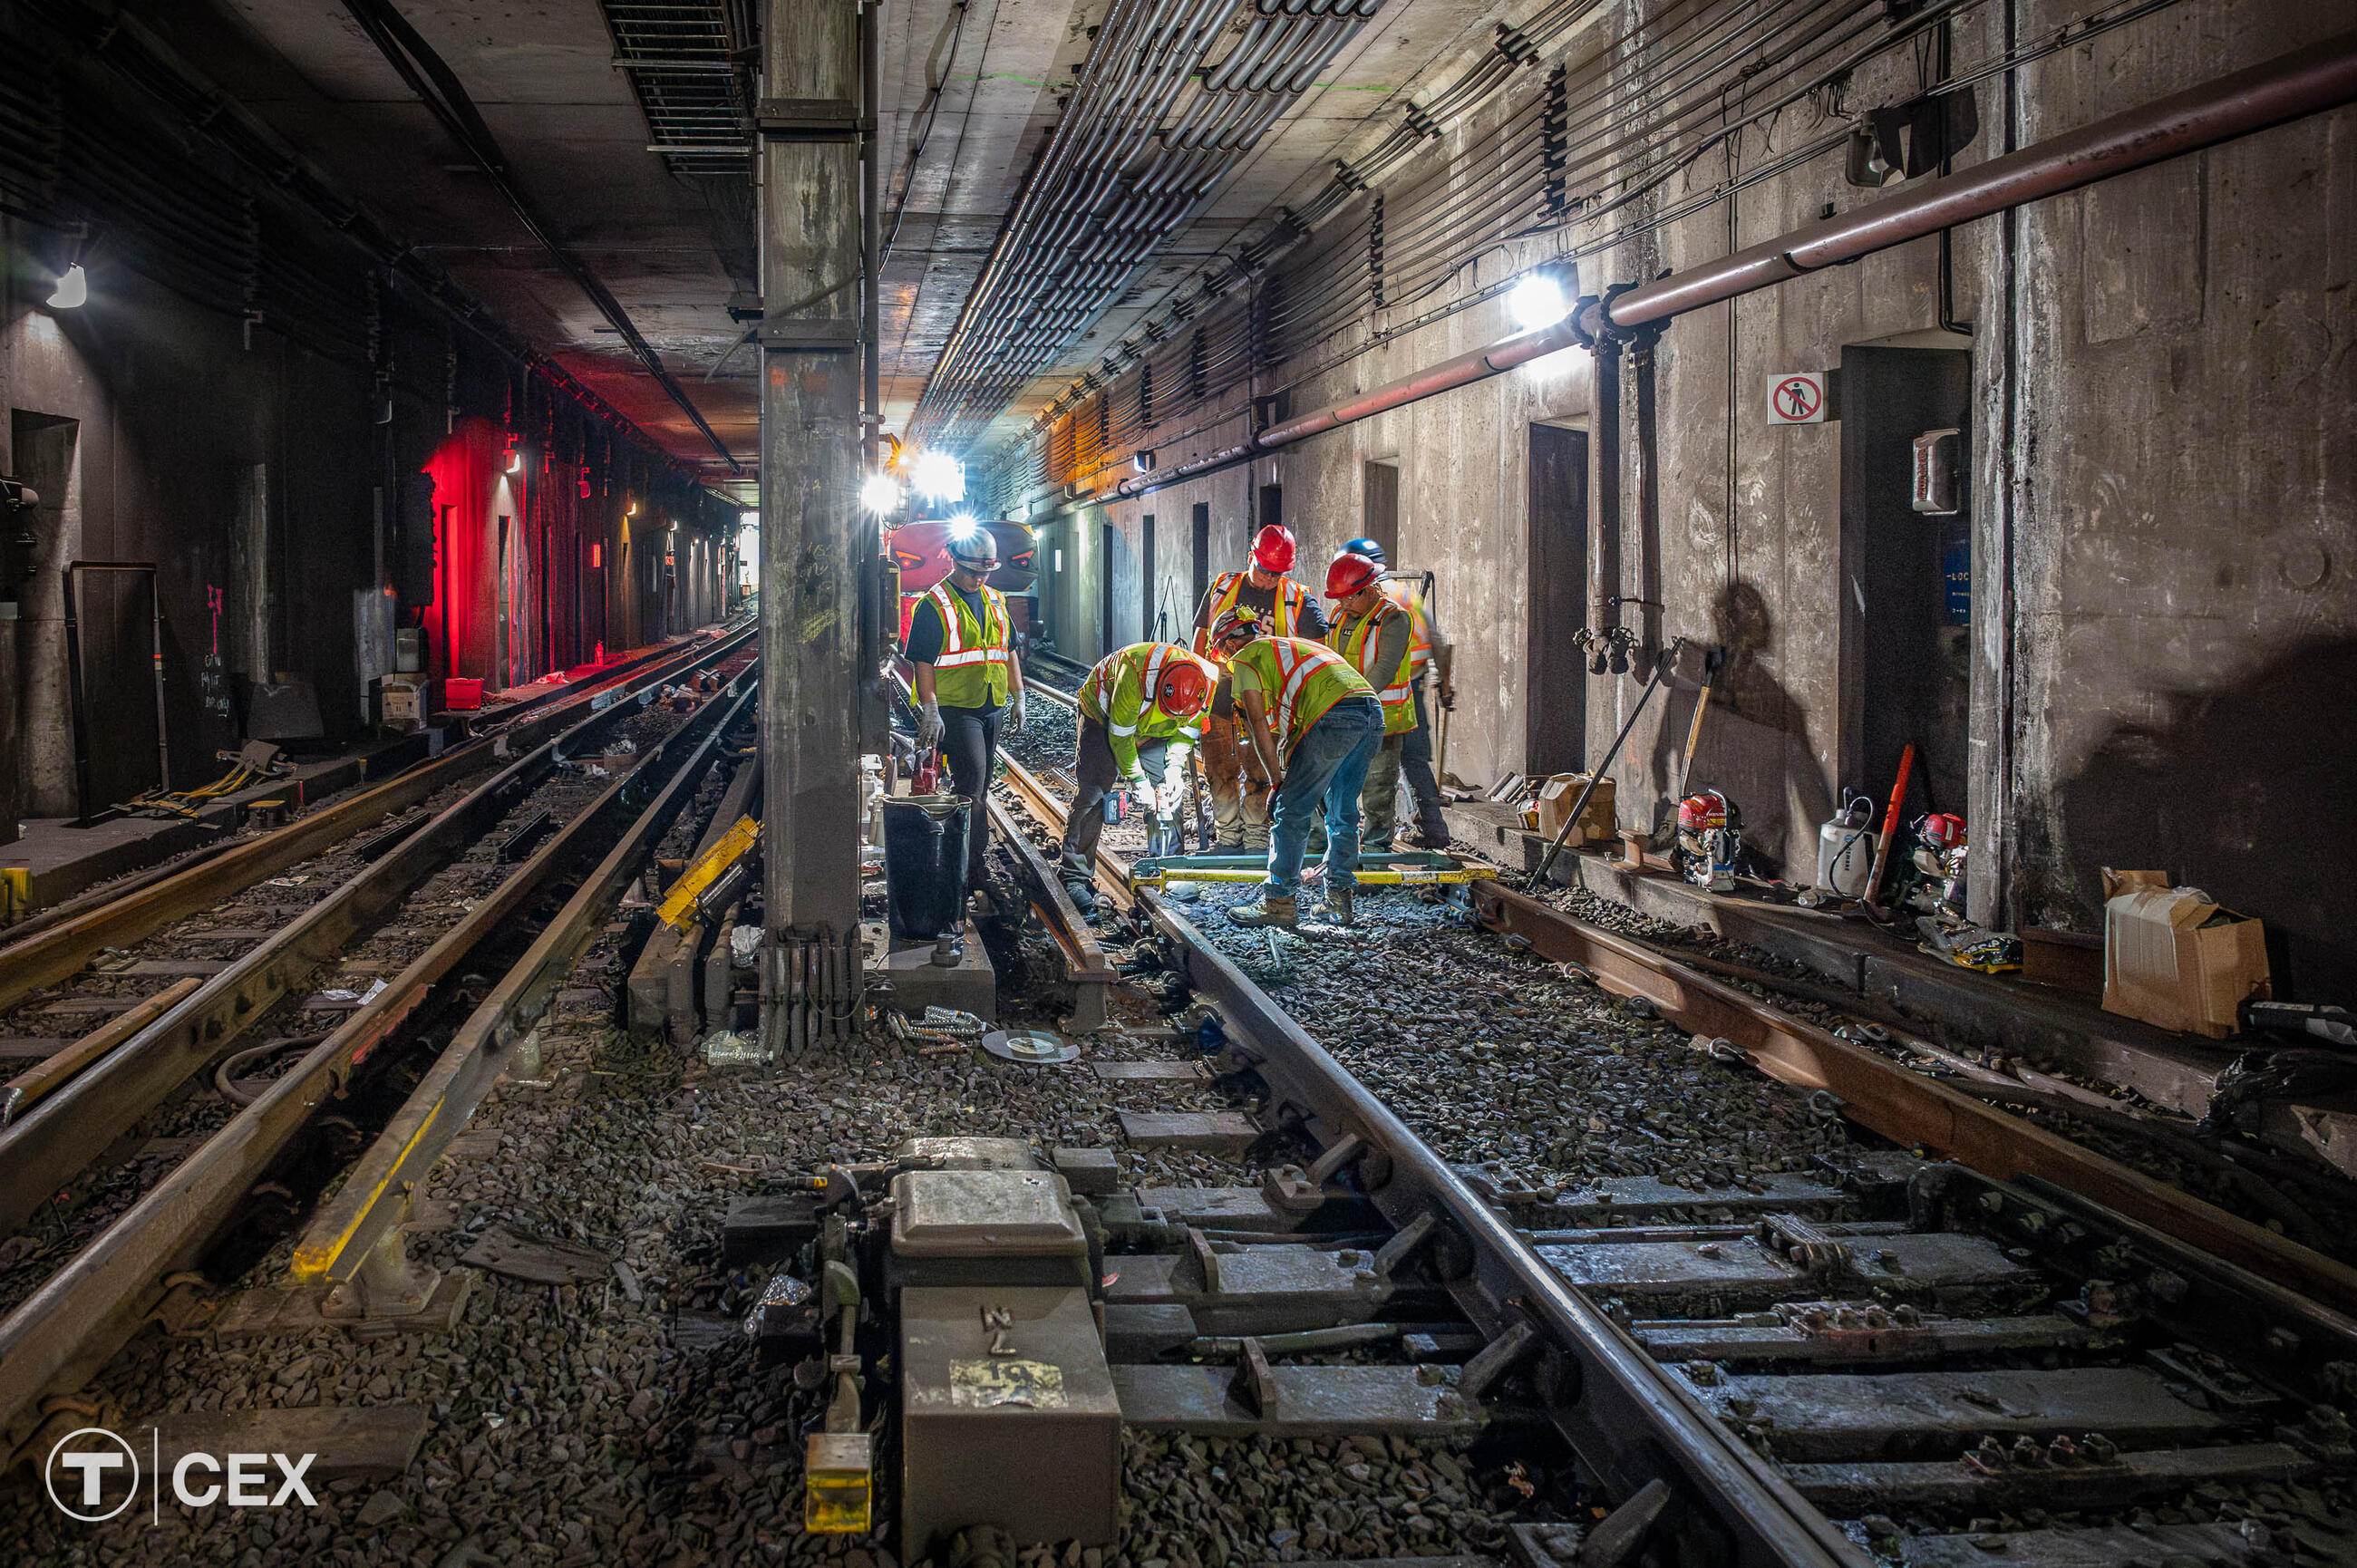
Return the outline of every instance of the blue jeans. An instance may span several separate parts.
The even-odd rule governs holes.
[[[1371,695],[1353,695],[1338,702],[1314,723],[1288,756],[1284,781],[1272,798],[1270,859],[1265,897],[1295,897],[1309,833],[1321,806],[1326,832],[1325,876],[1329,890],[1355,886],[1360,834],[1360,801],[1369,765],[1382,739],[1383,721],[1379,702]]]

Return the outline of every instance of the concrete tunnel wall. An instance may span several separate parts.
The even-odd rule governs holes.
[[[25,819],[76,811],[72,698],[63,639],[64,566],[74,560],[156,563],[164,624],[165,722],[176,789],[216,779],[244,737],[248,682],[284,670],[313,682],[328,742],[366,733],[371,679],[393,669],[393,634],[416,582],[440,575],[407,569],[397,480],[451,440],[480,448],[467,466],[479,481],[437,499],[484,523],[504,509],[550,547],[519,564],[525,588],[548,581],[553,602],[517,673],[523,678],[705,623],[719,613],[721,554],[708,532],[736,533],[737,514],[596,420],[479,329],[456,324],[405,282],[389,277],[315,215],[247,174],[96,62],[74,58],[45,35],[0,30],[0,46],[61,81],[62,156],[54,168],[0,167],[12,212],[0,220],[0,468],[41,491],[29,524],[37,553],[0,631],[0,843]],[[91,689],[93,807],[154,786],[157,772],[145,588],[123,596],[109,579],[86,579],[83,650]],[[53,310],[44,301],[79,243],[68,213],[91,219],[86,305]],[[113,180],[92,149],[147,171],[177,192],[177,204],[146,203]],[[443,648],[436,638],[428,672],[496,676],[487,650]],[[226,303],[214,263],[254,262],[251,319]],[[527,469],[511,480],[501,472],[507,430],[524,442]],[[665,587],[662,529],[674,521],[677,565]],[[578,557],[594,540],[605,566],[589,572]]]
[[[1733,796],[1765,868],[1810,878],[1817,828],[1846,786],[1883,800],[1891,781],[1867,764],[1860,522],[1844,526],[1842,424],[1770,426],[1765,392],[1777,372],[1836,369],[1860,345],[1969,350],[1971,623],[1954,640],[1970,663],[1966,777],[1974,914],[1991,924],[2100,929],[2099,865],[2157,866],[2271,924],[2285,988],[2312,997],[2357,993],[2357,945],[2332,911],[2357,874],[2350,835],[2332,831],[2284,854],[2282,829],[2352,801],[2349,692],[2357,681],[2357,419],[2350,282],[2357,240],[2357,113],[2344,108],[1955,231],[1953,310],[1971,338],[1939,332],[1939,241],[1932,238],[1674,320],[1659,342],[1660,537],[1644,538],[1634,477],[1624,468],[1622,595],[1658,579],[1662,612],[1626,611],[1633,628],[1729,646],[1692,777]],[[1398,465],[1398,563],[1437,572],[1439,613],[1459,659],[1448,768],[1474,785],[1524,768],[1529,704],[1566,699],[1529,690],[1528,476],[1532,424],[1587,423],[1587,356],[1572,351],[1140,498],[1031,518],[1066,547],[1066,572],[1040,590],[1068,655],[1097,656],[1100,521],[1134,562],[1151,513],[1161,591],[1189,603],[1190,507],[1211,505],[1213,572],[1240,563],[1261,486],[1278,483],[1313,586],[1340,542],[1362,530],[1366,461]],[[2018,91],[1984,84],[1968,164],[2267,59],[2357,23],[2357,5],[2287,8],[2242,0],[2193,1],[2030,65]],[[1694,265],[1878,198],[1846,184],[1835,153],[1578,264],[1584,289]],[[1309,375],[1288,366],[1258,381],[1304,412],[1478,347],[1512,330],[1502,300],[1490,300]],[[1614,765],[1623,826],[1646,826],[1667,802],[1696,696],[1699,655],[1691,649]],[[1242,390],[1216,419],[1193,412],[1148,436],[1164,470],[1246,438]],[[1641,692],[1643,660],[1628,675],[1585,679],[1588,756],[1598,755]],[[1459,298],[1556,253],[1553,243],[1529,241],[1459,273]],[[2004,13],[1989,8],[1959,24],[1954,57],[1969,64],[2003,49]],[[2021,5],[2014,36],[2032,40],[2074,14],[2066,5]],[[1894,102],[1914,90],[1864,71],[1851,101]],[[1126,593],[1115,603],[1116,644],[1141,629]],[[1770,145],[1747,134],[1738,169]]]

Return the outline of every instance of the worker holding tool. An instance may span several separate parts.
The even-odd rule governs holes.
[[[914,668],[914,693],[918,704],[917,740],[920,753],[939,745],[948,760],[955,790],[972,802],[968,830],[968,889],[985,892],[1002,910],[1009,907],[1011,893],[988,886],[985,870],[988,834],[985,795],[995,767],[1002,723],[1019,732],[1025,718],[1024,682],[1019,660],[1011,645],[1005,597],[985,581],[999,565],[995,540],[988,531],[975,524],[953,534],[949,544],[952,571],[919,601],[911,616],[907,655]]]
[[[1287,575],[1297,555],[1295,535],[1280,524],[1265,525],[1255,536],[1247,570],[1222,574],[1208,588],[1194,622],[1193,651],[1216,662],[1220,658],[1211,634],[1223,615],[1239,608],[1254,609],[1274,636],[1323,639],[1329,627],[1317,601]],[[1212,797],[1215,821],[1215,848],[1257,853],[1269,847],[1269,779],[1260,775],[1258,758],[1240,736],[1240,722],[1233,708],[1228,682],[1223,679],[1214,693],[1201,748],[1201,761]]]
[[[1426,703],[1426,685],[1428,677],[1434,681],[1436,700],[1443,711],[1453,712],[1457,701],[1453,682],[1453,645],[1437,631],[1426,595],[1410,581],[1386,575],[1382,583],[1384,597],[1407,614],[1410,627],[1411,707],[1415,723],[1402,742],[1400,766],[1417,807],[1419,848],[1446,851],[1451,840],[1435,761],[1435,729]],[[1362,555],[1388,571],[1387,554],[1379,541],[1364,537],[1345,543],[1344,552]]]
[[[1374,688],[1383,711],[1383,736],[1368,768],[1361,802],[1363,823],[1361,849],[1391,850],[1396,813],[1396,794],[1405,741],[1415,724],[1410,680],[1411,615],[1385,596],[1382,567],[1367,555],[1345,551],[1329,565],[1324,596],[1334,605],[1335,618],[1326,640]]]
[[[1310,826],[1321,811],[1327,837],[1324,867],[1329,917],[1347,925],[1353,918],[1361,800],[1369,764],[1381,741],[1384,716],[1372,687],[1342,655],[1319,642],[1298,637],[1263,635],[1259,614],[1242,607],[1225,611],[1212,630],[1211,645],[1227,663],[1238,724],[1273,785],[1268,871],[1259,901],[1231,908],[1229,917],[1241,925],[1294,927],[1297,922],[1297,891]]]
[[[1141,641],[1099,660],[1080,688],[1077,704],[1081,717],[1074,769],[1077,784],[1060,845],[1060,874],[1076,906],[1093,910],[1092,864],[1104,823],[1102,803],[1116,783],[1127,781],[1134,799],[1155,821],[1149,854],[1176,854],[1190,755],[1199,742],[1219,671],[1211,661],[1172,643]]]

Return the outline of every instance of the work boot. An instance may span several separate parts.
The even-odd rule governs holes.
[[[1354,906],[1355,887],[1355,884],[1350,886],[1328,888],[1315,914],[1328,923],[1348,927],[1355,924]]]
[[[1228,911],[1230,919],[1239,925],[1253,927],[1275,926],[1288,929],[1297,929],[1298,917],[1297,903],[1294,897],[1271,895],[1264,895],[1259,900],[1232,908]]]
[[[1452,841],[1452,835],[1445,820],[1423,822],[1418,834],[1413,841],[1417,846],[1427,850],[1446,852]]]
[[[1060,882],[1074,906],[1084,915],[1093,914],[1097,908],[1097,897],[1089,868],[1085,863],[1068,854],[1060,857],[1058,868]]]

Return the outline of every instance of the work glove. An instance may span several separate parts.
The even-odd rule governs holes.
[[[1453,712],[1457,700],[1457,695],[1453,684],[1442,686],[1439,691],[1439,701],[1443,710]]]
[[[926,699],[917,714],[916,735],[920,752],[929,751],[939,746],[945,733],[945,726],[940,714],[937,700]]]
[[[1018,689],[1012,693],[1009,712],[1010,728],[1013,732],[1020,732],[1026,728],[1026,695],[1024,690]]]
[[[1154,813],[1157,810],[1157,794],[1151,783],[1142,779],[1134,779],[1127,784],[1133,801],[1137,809],[1144,812]]]

